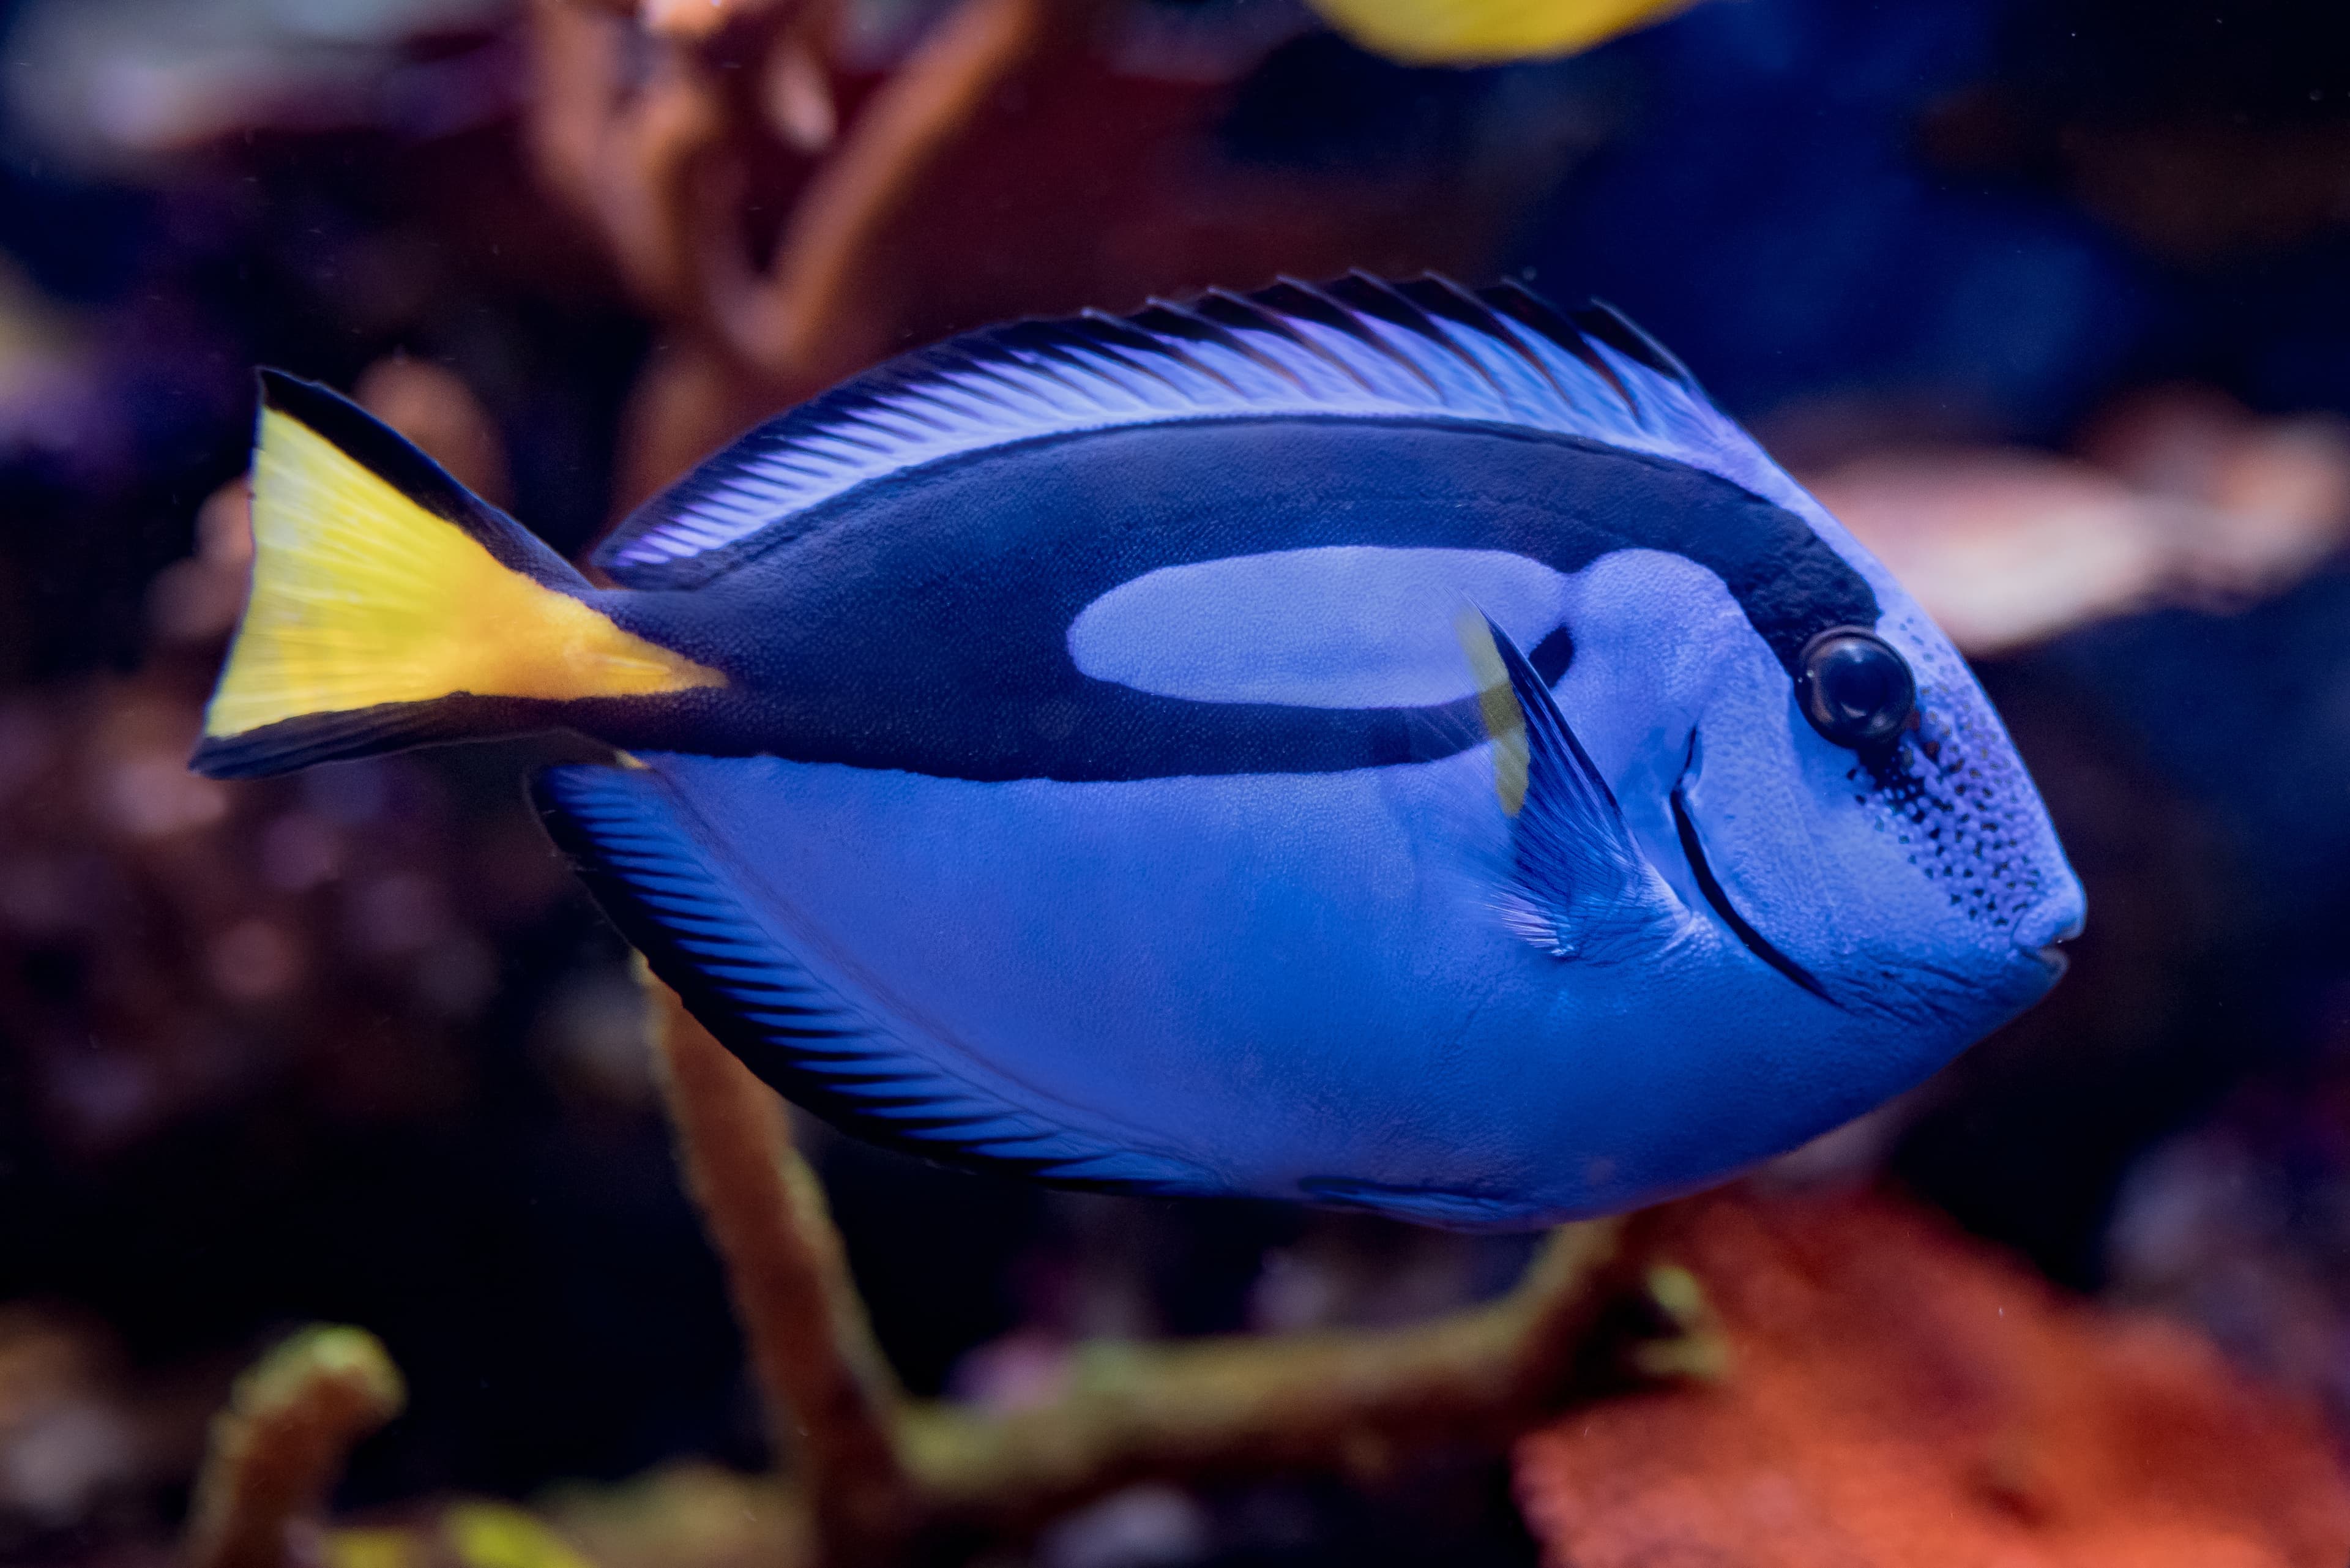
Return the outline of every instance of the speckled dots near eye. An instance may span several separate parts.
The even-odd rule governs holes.
[[[2025,826],[2004,804],[2031,793],[1998,737],[1973,733],[1981,721],[1963,711],[1922,699],[1916,722],[1888,748],[1857,759],[1845,775],[1857,804],[1873,809],[1877,826],[1902,844],[1911,863],[1944,888],[1952,907],[1969,918],[2004,930],[2042,899],[2043,876],[2033,865]]]

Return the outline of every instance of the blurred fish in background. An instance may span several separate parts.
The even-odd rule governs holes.
[[[1566,30],[1492,56],[1432,6],[1414,44],[1284,0],[963,0],[950,4],[12,0],[0,22],[0,1549],[31,1561],[96,1561],[167,1533],[226,1372],[279,1325],[325,1316],[374,1327],[409,1375],[409,1414],[355,1457],[345,1504],[626,1476],[683,1455],[748,1468],[764,1456],[718,1269],[677,1181],[624,953],[539,840],[511,781],[527,764],[589,759],[538,744],[348,763],[230,794],[182,767],[250,569],[242,488],[255,363],[338,385],[571,556],[737,431],[889,355],[990,321],[1363,267],[1607,297],[1660,337],[1949,628],[2011,727],[2098,914],[2055,995],[1908,1098],[1793,1158],[1773,1191],[1898,1181],[2062,1283],[2198,1324],[2245,1367],[2350,1412],[2350,1270],[2344,1267],[2350,834],[2338,802],[2350,742],[2350,307],[2339,285],[2350,263],[2350,19],[2322,5],[1752,1],[1544,11]],[[1017,1407],[1085,1336],[1394,1323],[1502,1290],[1524,1250],[1271,1210],[1128,1205],[952,1175],[810,1136],[879,1338],[908,1385]],[[1524,1562],[1532,1550],[1492,1468],[1378,1488],[1266,1480],[1136,1493],[1039,1540],[1040,1562]],[[1976,1491],[2036,1505],[2005,1458]],[[1712,1232],[1691,1257],[1748,1256]]]
[[[1362,47],[1403,63],[1418,65],[1473,65],[1562,56],[1589,48],[1615,36],[1681,10],[1694,0],[1314,0],[1315,9],[1338,31]]]

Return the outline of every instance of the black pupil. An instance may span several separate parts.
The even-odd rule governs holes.
[[[1888,742],[1908,721],[1914,701],[1914,683],[1899,654],[1870,634],[1852,631],[1824,634],[1809,649],[1806,659],[1807,687],[1804,704],[1813,722],[1824,736],[1836,743],[1856,748]]]
[[[1829,650],[1815,676],[1831,711],[1837,715],[1863,724],[1895,700],[1902,683],[1887,654],[1866,644],[1847,643]]]

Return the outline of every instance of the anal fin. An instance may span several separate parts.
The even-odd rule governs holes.
[[[531,787],[544,823],[614,923],[713,1034],[777,1092],[859,1137],[958,1163],[994,1166],[1067,1185],[1159,1192],[1211,1190],[1217,1185],[1206,1172],[1168,1157],[1126,1147],[1055,1121],[1049,1104],[1024,1105],[1008,1089],[955,1071],[894,1022],[819,978],[759,912],[757,897],[689,826],[681,803],[648,771],[567,765],[542,771]]]

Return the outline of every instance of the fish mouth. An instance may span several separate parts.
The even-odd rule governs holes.
[[[1824,1001],[1834,1002],[1819,981],[1762,936],[1734,907],[1706,857],[1703,847],[1684,797],[1685,780],[1674,787],[1669,797],[1679,841],[1700,890],[1719,918],[1751,952],[1799,987]]]
[[[2080,937],[2085,928],[2085,914],[2076,904],[2069,917],[2058,928],[2043,936],[2039,932],[2019,933],[2017,946],[2034,959],[2046,970],[2052,981],[2064,974],[2069,967],[2070,957],[2060,950],[2060,944]],[[2043,937],[2038,940],[2032,940],[2032,937]]]

